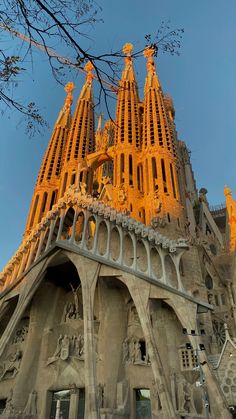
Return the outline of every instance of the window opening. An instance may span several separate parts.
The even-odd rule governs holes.
[[[133,156],[129,155],[129,185],[131,185],[132,187],[133,183],[133,166],[132,157]]]
[[[176,190],[174,178],[173,168],[172,164],[170,164],[170,168],[171,178],[172,186],[174,198],[176,198]]]
[[[163,184],[164,192],[167,193],[167,188],[166,179],[166,175],[165,166],[164,159],[161,159],[161,164],[162,174]]]
[[[156,158],[154,157],[152,157],[152,171],[153,183],[153,187],[154,191],[158,189],[157,178],[157,173]]]

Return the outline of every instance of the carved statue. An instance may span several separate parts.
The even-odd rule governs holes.
[[[37,393],[34,389],[29,395],[28,400],[27,402],[23,413],[27,415],[33,415],[33,416],[37,415]]]
[[[139,363],[142,362],[141,346],[139,341],[138,340],[134,343],[135,353],[135,363]]]
[[[97,393],[98,407],[100,408],[104,407],[104,384],[99,383],[97,389]]]
[[[123,361],[124,363],[128,361],[129,359],[129,342],[128,338],[126,338],[123,343]]]
[[[122,184],[119,189],[118,194],[118,200],[120,204],[124,204],[126,200],[127,199],[126,194],[124,187],[124,185]]]
[[[80,318],[79,311],[79,303],[78,294],[77,294],[79,287],[80,289],[80,284],[76,289],[71,285],[73,284],[70,284],[73,294],[74,298],[75,310],[75,318],[78,319]]]
[[[17,374],[19,370],[22,357],[22,352],[21,350],[17,350],[15,353],[11,354],[11,355],[8,362],[7,362],[3,368],[0,378],[0,380],[11,378],[14,378],[16,374]]]
[[[133,304],[130,308],[129,315],[129,324],[140,324],[138,313],[136,308]]]
[[[85,182],[80,182],[80,190],[82,195],[86,195],[87,190],[87,186]]]
[[[178,402],[178,409],[179,411],[183,411],[189,413],[196,413],[196,411],[193,399],[193,390],[191,384],[188,383],[182,375],[177,375],[177,382]]]
[[[49,365],[54,362],[60,360],[65,361],[69,359],[69,357],[75,357],[81,360],[85,359],[84,358],[84,336],[82,335],[69,337],[68,335],[60,335],[57,342],[57,346],[54,355],[48,359],[47,365]]]
[[[71,302],[67,302],[65,309],[64,319],[65,323],[66,321],[72,319],[76,319],[76,309],[75,304]]]
[[[64,361],[68,359],[70,354],[70,339],[66,334],[61,341],[61,345],[60,358]]]
[[[129,362],[134,363],[135,361],[135,342],[132,338],[129,343]]]

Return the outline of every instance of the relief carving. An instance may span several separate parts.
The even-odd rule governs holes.
[[[150,359],[148,354],[146,351],[146,345],[144,341],[139,339],[135,337],[131,338],[125,338],[124,342],[123,343],[123,363],[128,363],[136,365],[150,365]]]
[[[80,360],[84,360],[84,337],[83,335],[73,336],[64,335],[60,335],[57,341],[57,344],[56,349],[53,355],[53,356],[48,358],[47,365],[49,365],[59,360],[65,361],[72,357],[76,358]]]
[[[73,296],[73,301],[69,301],[66,303],[63,315],[63,321],[66,322],[71,320],[75,320],[82,319],[81,315],[83,311],[82,304],[80,304],[79,299],[79,290],[81,290],[81,285],[80,285],[76,288],[73,287],[71,283],[70,285],[72,290]]]
[[[0,366],[0,381],[3,380],[14,378],[19,371],[22,358],[22,351],[18,349],[18,350],[10,355],[8,360]]]
[[[20,343],[24,342],[26,339],[28,332],[28,326],[24,325],[26,326],[24,326],[20,329],[16,330],[15,334],[13,338],[13,342],[12,342],[13,344]]]

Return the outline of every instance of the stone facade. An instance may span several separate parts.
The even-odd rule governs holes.
[[[66,85],[67,98],[55,126],[35,187],[23,242],[0,276],[0,413],[2,418],[75,419],[118,419],[231,418],[236,404],[236,356],[235,333],[236,320],[235,265],[235,204],[229,188],[225,189],[226,207],[210,209],[207,199],[207,189],[197,191],[188,151],[184,142],[178,140],[174,123],[175,112],[171,98],[164,95],[156,73],[152,49],[146,50],[147,70],[143,102],[139,98],[132,60],[132,44],[124,46],[125,64],[117,95],[116,120],[106,122],[103,129],[101,116],[96,134],[94,128],[92,81],[92,65],[86,65],[87,76],[73,116],[71,110],[73,83]]]

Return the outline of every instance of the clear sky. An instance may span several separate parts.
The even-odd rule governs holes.
[[[170,19],[172,28],[184,28],[185,32],[182,42],[181,54],[178,58],[160,54],[157,60],[157,69],[164,91],[173,97],[176,111],[176,125],[180,140],[184,140],[192,152],[192,162],[198,188],[205,186],[208,190],[208,198],[211,204],[224,202],[223,188],[225,184],[230,185],[236,197],[236,175],[235,166],[236,144],[235,140],[236,132],[236,86],[235,82],[236,68],[235,42],[236,38],[236,0],[167,0],[163,1],[159,0],[100,0],[100,4],[103,9],[101,13],[104,22],[97,24],[90,32],[92,51],[106,52],[112,48],[117,49],[127,42],[132,42],[137,49],[143,47],[145,34],[155,33],[161,21]],[[51,128],[30,140],[25,134],[23,125],[19,123],[20,116],[12,112],[1,114],[0,167],[0,193],[1,198],[0,213],[0,270],[6,264],[20,245],[35,182],[46,147],[50,137],[50,133],[64,100],[65,94],[63,88],[55,82],[51,76],[45,55],[38,50],[34,55],[34,66],[28,65],[27,70],[21,78],[17,91],[17,98],[27,101],[35,101],[40,107]],[[136,66],[141,98],[145,74],[145,59],[140,59]],[[74,93],[76,99],[83,82],[83,77],[79,76],[74,80],[77,88]],[[7,46],[9,55],[17,52],[17,42],[12,40]],[[98,107],[97,112],[103,110]]]

